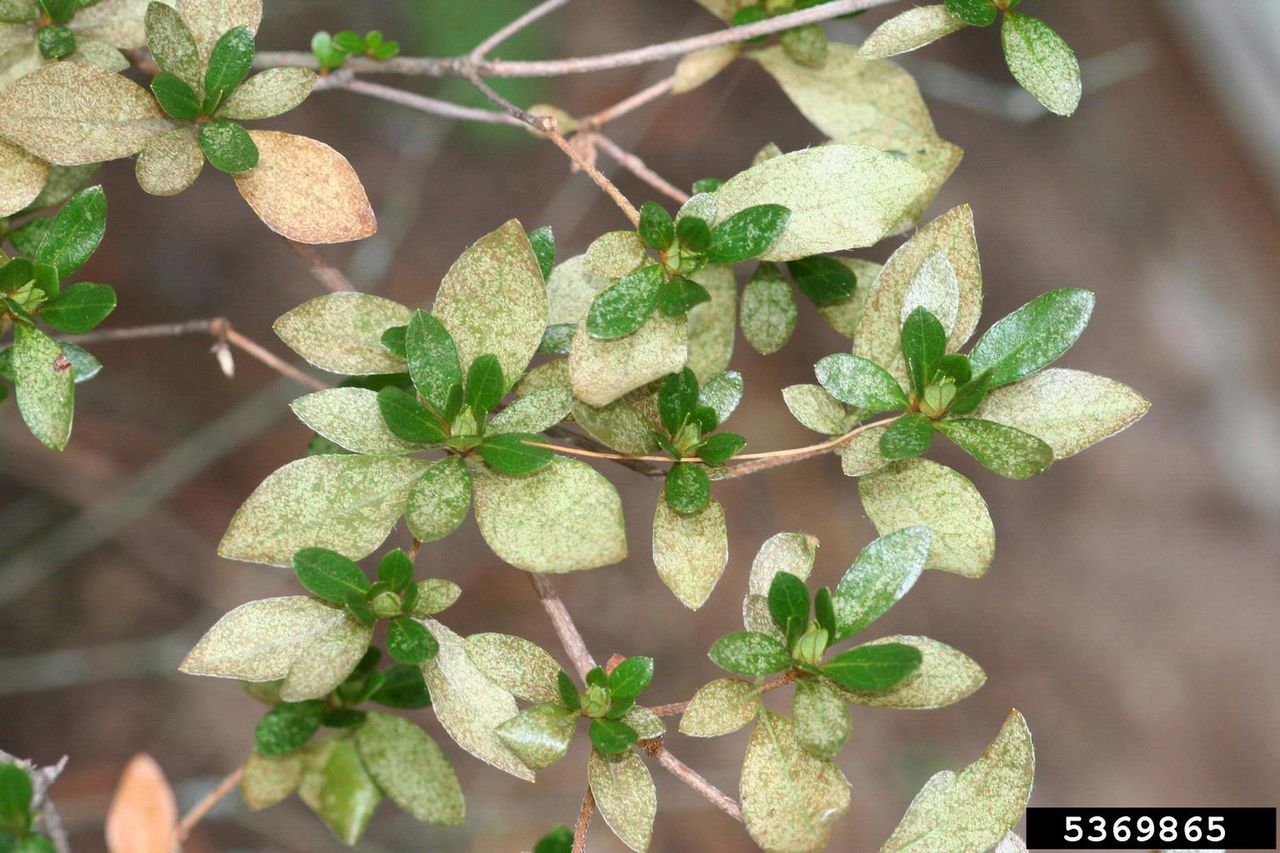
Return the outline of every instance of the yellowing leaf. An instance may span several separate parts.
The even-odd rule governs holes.
[[[194,127],[182,127],[152,138],[141,151],[136,162],[135,171],[139,186],[147,193],[160,196],[171,196],[182,192],[194,182],[202,170],[205,161],[203,153],[197,141],[197,132]]]
[[[867,38],[857,51],[863,59],[881,59],[917,49],[964,27],[966,23],[948,12],[944,3],[908,9],[883,22]]]
[[[87,39],[93,39],[119,49],[136,49],[145,45],[144,17],[150,0],[99,0],[101,1],[77,9],[68,26],[76,34],[78,42]]]
[[[642,760],[630,750],[616,756],[604,756],[593,748],[588,759],[588,779],[596,804],[609,827],[626,846],[638,853],[648,850],[657,806],[656,791],[650,773]]]
[[[693,695],[680,719],[679,730],[681,734],[696,737],[715,737],[735,731],[749,723],[756,715],[761,706],[758,689],[751,682],[736,678],[720,678],[706,684]]]
[[[985,683],[986,675],[979,665],[963,653],[941,642],[920,636],[897,635],[882,638],[866,645],[872,646],[888,643],[909,645],[919,650],[923,657],[922,663],[911,675],[890,689],[878,691],[856,691],[840,688],[842,693],[848,700],[864,706],[905,709],[933,709],[953,704],[971,695]]]
[[[150,94],[128,78],[96,66],[73,62],[60,62],[45,66],[13,83],[0,94],[0,135],[39,157],[58,165],[79,165],[117,159],[137,153],[153,138],[173,128]]]
[[[713,265],[705,268],[692,276],[694,281],[706,288],[711,297],[709,301],[698,304],[688,312],[688,344],[687,365],[696,375],[700,383],[705,384],[711,377],[728,369],[736,337],[737,287],[732,268],[728,265]]]
[[[653,557],[659,577],[686,607],[696,610],[704,604],[724,571],[728,561],[728,537],[723,507],[713,497],[706,507],[691,515],[682,515],[671,509],[664,498],[659,496],[653,524]]]
[[[417,820],[428,823],[455,826],[463,824],[465,814],[463,794],[454,771],[440,747],[423,729],[404,717],[374,712],[355,732],[355,743],[363,763],[380,788],[398,805]]]
[[[368,294],[344,291],[314,298],[291,310],[276,320],[272,328],[283,342],[309,362],[324,370],[345,375],[365,375],[406,372],[405,359],[390,352],[381,343],[381,335],[389,327],[407,325],[412,316],[410,309],[393,301]]]
[[[337,243],[366,238],[377,231],[377,223],[363,186],[351,165],[342,155],[324,143],[303,136],[273,131],[251,130],[249,134],[260,153],[258,165],[250,170],[233,175],[238,190],[254,211],[272,231],[297,242],[315,244]]]
[[[174,793],[161,768],[149,754],[139,753],[130,760],[122,775],[108,812],[106,824],[106,840],[109,853],[170,853],[174,849],[173,840],[178,821],[177,805]]]
[[[176,8],[194,35],[201,52],[203,60],[207,63],[212,47],[223,34],[232,29],[242,26],[247,27],[251,33],[256,33],[263,14],[262,0],[178,0]]]
[[[253,751],[247,760],[240,785],[241,796],[250,811],[265,809],[280,802],[297,790],[303,776],[303,758],[300,753],[266,756]]]
[[[635,333],[617,340],[605,341],[591,337],[582,323],[575,334],[568,358],[569,373],[574,395],[584,403],[597,407],[606,406],[629,392],[683,368],[687,360],[689,325],[685,318],[673,318],[656,311]]]
[[[53,450],[62,450],[70,438],[74,412],[74,369],[57,343],[43,332],[24,324],[19,324],[14,331],[13,366],[16,389],[16,401],[24,420],[31,432],[42,444]]]
[[[34,201],[44,186],[49,174],[49,164],[13,144],[0,140],[0,217],[11,215],[24,209]]]

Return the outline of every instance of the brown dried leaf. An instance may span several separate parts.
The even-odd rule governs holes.
[[[140,752],[132,758],[124,770],[108,813],[106,824],[106,843],[110,853],[170,853],[174,848],[173,840],[178,821],[178,811],[174,793],[162,770],[152,757]]]

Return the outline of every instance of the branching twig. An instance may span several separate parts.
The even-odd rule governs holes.
[[[474,48],[468,57],[474,62],[481,62],[496,48],[510,38],[546,15],[566,4],[569,0],[544,0],[542,2],[491,35]]]
[[[586,853],[586,838],[589,830],[595,803],[593,793],[588,785],[582,804],[578,819],[575,826],[574,841],[572,849],[573,853]]]
[[[623,167],[658,191],[680,204],[688,201],[689,195],[652,170],[637,156],[623,149],[605,135],[595,131],[592,135],[593,142]]]
[[[663,746],[659,746],[653,753],[662,766],[691,788],[727,814],[740,822],[743,820],[741,809],[736,801],[727,795],[701,775],[678,759]]]
[[[228,775],[208,794],[203,798],[181,819],[174,833],[174,841],[175,847],[185,841],[190,832],[211,809],[239,783],[246,768],[242,765]]]
[[[579,120],[581,126],[586,130],[597,129],[614,120],[668,93],[674,85],[676,77],[670,76],[645,88],[623,100],[598,112]]]
[[[525,126],[520,120],[503,112],[463,106],[446,101],[359,79],[349,74],[340,82],[331,87],[344,89],[391,102],[427,113],[453,119],[516,126]]]

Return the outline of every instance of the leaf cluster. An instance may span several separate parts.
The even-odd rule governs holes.
[[[35,794],[31,779],[27,772],[14,761],[0,763],[0,849],[12,853],[53,853],[55,847],[49,838],[35,828],[36,815],[33,809]]]

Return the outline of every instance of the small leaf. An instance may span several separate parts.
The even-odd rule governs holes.
[[[603,340],[613,340],[627,336],[638,329],[653,312],[657,304],[659,291],[665,279],[661,266],[655,264],[644,267],[622,278],[598,295],[588,311],[586,329],[593,337]]]
[[[450,388],[463,382],[461,363],[455,343],[442,322],[427,312],[420,310],[414,312],[405,332],[405,350],[410,374],[419,393],[437,412],[443,412],[446,406]]]
[[[363,388],[341,387],[316,392],[303,396],[290,403],[290,408],[301,421],[318,434],[353,453],[393,455],[407,453],[419,448],[416,443],[399,438],[388,428],[379,408],[377,392]]]
[[[660,577],[686,607],[697,609],[704,604],[726,567],[728,556],[727,530],[723,508],[713,499],[701,510],[690,515],[682,515],[673,510],[665,499],[660,499],[654,517],[652,546],[655,566]]]
[[[906,408],[909,404],[906,396],[893,376],[870,360],[845,353],[838,353],[820,359],[815,366],[815,371],[820,384],[836,400],[863,410],[866,415]]]
[[[506,474],[525,474],[536,471],[550,464],[555,454],[549,448],[542,446],[531,446],[528,442],[540,442],[539,436],[517,433],[508,433],[486,437],[477,449],[484,461],[497,471]]]
[[[711,243],[711,228],[706,220],[698,216],[688,215],[680,218],[676,224],[676,233],[682,247],[690,251],[700,253],[705,252]]]
[[[1000,387],[1037,371],[1057,359],[1074,344],[1088,323],[1096,299],[1091,292],[1078,289],[1060,289],[1043,294],[995,323],[974,346],[970,354],[974,374],[992,370],[987,383],[988,388]]]
[[[1081,97],[1082,90],[1079,64],[1074,53],[1064,40],[1044,22],[1031,16],[1006,11],[1001,28],[1001,42],[1010,71],[1021,86],[1037,98],[1044,107],[1057,115],[1068,116],[1075,112]]]
[[[1052,463],[1054,456],[1052,448],[1039,438],[1011,427],[991,421],[973,418],[956,418],[936,422],[937,429],[989,469],[1010,479],[1023,479],[1041,473]]]
[[[369,697],[371,701],[390,707],[410,709],[425,707],[431,704],[431,699],[426,687],[420,668],[401,665],[396,665],[385,671],[385,678],[381,686]]]
[[[246,762],[240,785],[241,796],[250,811],[265,809],[282,801],[296,791],[302,778],[303,768],[303,757],[297,754],[278,756],[265,756],[252,752]]]
[[[791,289],[774,264],[763,263],[759,265],[743,291],[740,309],[740,324],[744,336],[753,349],[765,356],[777,351],[789,340],[797,322],[797,308]]]
[[[56,342],[39,330],[24,324],[18,324],[15,329],[12,362],[17,404],[28,429],[43,445],[53,450],[62,450],[69,441],[74,411],[74,369]]]
[[[401,616],[390,620],[387,630],[387,651],[397,662],[408,665],[419,665],[435,656],[438,650],[438,645],[434,637],[417,621],[407,616]]]
[[[34,793],[31,778],[25,770],[12,761],[7,761],[0,765],[0,820],[4,826],[18,825],[25,826],[29,818]]]
[[[707,261],[714,264],[732,263],[755,257],[766,251],[778,238],[786,227],[790,217],[790,211],[780,204],[762,204],[745,208],[719,222],[711,231],[711,241],[706,250]]]
[[[928,417],[918,413],[911,413],[901,417],[888,426],[879,439],[879,451],[886,460],[894,461],[919,456],[927,450],[932,440],[934,424]]]
[[[546,768],[563,758],[569,747],[576,731],[577,715],[558,704],[546,703],[529,707],[498,726],[496,732],[502,742],[528,766],[535,770]]]
[[[697,88],[712,79],[737,58],[741,49],[737,44],[712,46],[683,56],[677,65],[673,77],[672,94],[683,94]]]
[[[404,589],[412,583],[414,567],[412,559],[402,549],[396,549],[389,552],[379,561],[378,574],[379,579],[389,585],[392,591],[399,591]]]
[[[394,386],[387,386],[378,391],[378,404],[380,412],[387,427],[394,435],[406,441],[422,444],[440,444],[445,438],[445,431],[438,418],[417,401],[416,396]]]
[[[547,430],[563,421],[571,413],[575,402],[570,391],[560,389],[546,388],[530,392],[490,417],[485,431],[492,433],[506,433],[510,432],[537,433]]]
[[[882,643],[856,647],[837,655],[822,665],[823,674],[845,687],[855,690],[883,690],[895,686],[913,673],[921,664],[923,656],[917,648],[904,644]]]
[[[348,845],[355,845],[362,836],[382,797],[382,793],[361,759],[353,740],[345,739],[334,743],[324,763],[315,807],[316,812],[339,840]]]
[[[866,39],[857,51],[863,59],[881,59],[914,50],[929,44],[964,27],[966,22],[950,14],[944,3],[908,9],[881,23]]]
[[[221,171],[233,174],[238,174],[251,170],[259,164],[259,152],[248,132],[240,124],[224,119],[214,119],[201,125],[198,138],[201,148],[210,164]]]
[[[317,75],[309,69],[299,68],[270,68],[250,78],[228,95],[216,111],[217,117],[242,121],[270,118],[290,111],[306,100],[318,80]]]
[[[737,408],[743,397],[744,385],[741,374],[735,371],[723,371],[709,378],[702,384],[698,398],[700,406],[707,406],[714,410],[720,423],[725,422]]]
[[[543,279],[546,280],[550,278],[555,263],[555,246],[553,230],[551,226],[543,226],[528,232],[527,236],[537,260]]]
[[[147,7],[145,15],[145,29],[147,46],[161,71],[174,75],[184,81],[193,90],[202,87],[202,64],[199,48],[191,31],[180,15],[173,7],[161,2],[150,2]]]
[[[563,825],[559,825],[540,839],[534,847],[533,853],[572,853],[574,838],[573,832],[567,827]]]
[[[87,283],[77,283],[61,291],[59,295],[44,306],[39,316],[51,326],[60,331],[72,334],[78,334],[90,331],[102,322],[116,307],[116,295],[114,289],[107,285]]]
[[[898,635],[875,640],[871,645],[895,643],[913,646],[921,652],[923,660],[920,666],[913,674],[888,690],[868,691],[853,691],[841,688],[845,699],[864,706],[907,709],[932,709],[952,704],[969,696],[984,684],[987,676],[971,658],[951,647],[926,637]]]
[[[419,821],[438,825],[457,826],[463,824],[465,813],[463,794],[455,773],[442,750],[424,730],[405,718],[381,713],[370,713],[364,724],[356,730],[355,741],[361,760],[380,789],[405,811]]]
[[[471,478],[462,459],[451,455],[432,464],[415,484],[409,494],[405,514],[407,525],[415,537],[423,542],[433,542],[448,536],[463,522],[471,504]]]
[[[557,681],[562,671],[552,656],[535,644],[519,637],[497,633],[482,633],[469,636],[465,639],[466,650],[472,661],[488,678],[520,699],[531,702],[555,702],[560,696]]]
[[[610,280],[619,279],[633,272],[642,264],[648,262],[648,255],[643,240],[635,231],[614,231],[605,233],[590,244],[585,254],[586,263],[595,274]]]
[[[863,630],[886,612],[912,588],[925,566],[933,535],[927,527],[915,526],[895,531],[872,542],[863,550],[837,586],[832,600],[837,631],[832,633],[832,643],[839,642]]]
[[[840,753],[852,729],[849,711],[845,701],[836,689],[823,679],[805,679],[798,682],[792,702],[792,711],[797,742],[809,753],[820,759],[832,759]]]
[[[504,395],[507,386],[499,363],[496,356],[487,354],[479,357],[471,364],[467,376],[465,402],[478,420],[497,406]]]
[[[660,251],[667,250],[675,239],[675,227],[669,213],[660,205],[651,201],[643,204],[640,211],[640,219],[638,231],[641,237],[650,248]]]
[[[634,752],[628,751],[616,756],[606,756],[593,749],[588,760],[588,778],[591,791],[598,807],[608,826],[623,843],[632,850],[641,853],[649,848],[657,805],[655,787],[646,765]]]
[[[171,117],[183,121],[194,120],[200,113],[200,103],[196,94],[186,82],[176,75],[163,71],[155,76],[150,87],[153,94],[163,110]]]
[[[782,392],[785,404],[793,416],[807,428],[825,435],[833,436],[842,435],[852,427],[851,419],[844,407],[819,385],[809,384],[787,386]]]
[[[608,684],[613,699],[635,699],[647,688],[653,676],[654,663],[652,658],[635,656],[624,659],[609,675]]]
[[[769,588],[767,599],[770,616],[774,624],[785,638],[786,645],[790,649],[804,632],[809,623],[810,605],[809,594],[802,580],[782,570],[774,576]]]
[[[300,583],[314,595],[341,606],[352,592],[362,596],[369,591],[370,583],[361,569],[351,560],[334,551],[322,548],[303,548],[293,555],[293,566]]]
[[[746,441],[742,436],[732,433],[721,433],[706,440],[698,449],[698,457],[711,464],[721,464],[727,462],[745,447]]]
[[[666,280],[659,289],[657,299],[657,307],[668,316],[681,316],[692,310],[696,306],[710,301],[712,297],[705,287],[684,276],[676,275]]]
[[[99,185],[81,191],[71,198],[56,215],[41,241],[33,259],[38,263],[49,264],[56,268],[59,277],[64,278],[73,273],[86,263],[96,251],[102,240],[105,232],[107,212],[106,196]]]
[[[854,294],[858,278],[851,268],[838,259],[819,255],[790,261],[787,266],[797,287],[818,306],[829,306],[847,299]]]
[[[725,670],[744,675],[765,675],[785,670],[791,667],[791,655],[787,648],[773,636],[751,631],[730,633],[718,639],[712,646],[708,654],[712,661]]]
[[[919,307],[912,311],[902,325],[901,345],[913,391],[917,397],[922,395],[926,386],[931,383],[945,352],[946,333],[940,321],[925,308]]]
[[[681,734],[697,737],[715,737],[735,731],[750,722],[760,710],[759,690],[750,682],[734,678],[721,678],[708,683],[698,690],[691,699],[681,717],[679,728]]]
[[[663,495],[666,505],[680,515],[687,516],[700,512],[710,503],[710,486],[708,477],[701,464],[680,462],[673,465],[667,474],[664,483]]]
[[[135,173],[140,187],[149,194],[161,196],[172,196],[185,191],[199,176],[205,163],[205,155],[198,142],[198,132],[193,126],[181,127],[151,139],[139,154],[136,164]]]
[[[270,756],[290,754],[301,748],[319,729],[325,706],[321,700],[310,700],[305,702],[282,703],[269,710],[258,723],[254,735],[254,748],[257,753]]]
[[[0,216],[9,216],[23,210],[37,200],[49,177],[50,165],[42,159],[33,155],[16,145],[0,139]],[[9,236],[12,242],[15,233],[10,232]],[[23,249],[15,243],[15,248]]]
[[[614,755],[628,750],[638,739],[637,733],[629,726],[619,721],[601,718],[592,720],[589,729],[590,738],[595,749],[607,756]]]
[[[203,113],[208,114],[214,113],[225,97],[243,81],[251,68],[254,54],[254,43],[253,34],[248,27],[241,26],[229,30],[222,35],[213,46],[206,64],[204,87],[205,95]]]

